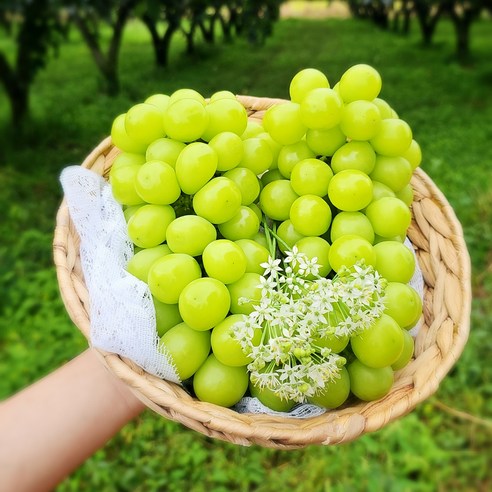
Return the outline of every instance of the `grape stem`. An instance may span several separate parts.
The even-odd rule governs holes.
[[[281,244],[286,250],[291,249],[289,245],[277,235],[275,223],[273,223],[273,228],[269,226],[266,218],[264,218],[262,222],[268,247],[269,248],[270,256],[274,259],[276,258],[277,248],[277,243]]]

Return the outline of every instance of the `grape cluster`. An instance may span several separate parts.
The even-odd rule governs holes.
[[[265,112],[262,122],[248,120],[246,109],[230,91],[219,91],[207,100],[193,89],[180,89],[170,95],[156,94],[114,119],[111,133],[112,141],[120,151],[113,163],[109,177],[115,199],[122,205],[136,253],[126,269],[148,285],[154,301],[161,344],[172,357],[181,380],[191,380],[197,398],[228,407],[233,405],[249,390],[273,409],[284,409],[290,405],[267,390],[251,385],[247,368],[251,360],[234,337],[234,326],[247,318],[261,301],[263,272],[270,256],[281,258],[286,251],[295,250],[318,264],[321,277],[331,277],[346,268],[361,263],[373,267],[387,282],[384,300],[385,312],[377,321],[352,337],[329,335],[319,343],[348,359],[335,381],[329,382],[313,402],[331,408],[341,405],[351,392],[363,401],[381,398],[391,389],[394,371],[403,368],[413,356],[413,340],[408,331],[420,318],[422,307],[420,297],[408,283],[415,271],[415,256],[403,242],[411,220],[410,205],[414,197],[409,179],[421,160],[421,152],[408,124],[379,96],[382,84],[380,74],[369,65],[356,65],[348,69],[332,89],[324,73],[311,67],[298,72],[290,82],[290,100],[273,106]],[[251,339],[257,344],[261,343],[261,330],[252,330]],[[277,240],[275,248],[265,234],[265,227],[272,231]]]

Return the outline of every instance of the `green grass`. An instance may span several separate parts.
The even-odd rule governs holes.
[[[369,23],[352,20],[284,20],[276,25],[274,34],[262,48],[254,48],[241,41],[213,47],[199,46],[196,56],[183,57],[184,42],[175,40],[169,69],[156,69],[146,30],[135,22],[126,30],[120,68],[122,92],[114,99],[100,94],[97,74],[87,51],[74,32],[38,78],[32,90],[32,120],[23,139],[15,141],[8,126],[8,106],[4,94],[0,93],[0,171],[1,193],[0,250],[0,398],[6,397],[81,352],[87,343],[70,322],[60,299],[50,252],[55,213],[61,197],[58,175],[65,165],[79,163],[108,132],[113,118],[154,92],[170,92],[181,87],[193,87],[207,96],[220,89],[259,96],[288,97],[288,80],[302,67],[313,66],[325,71],[333,85],[347,67],[360,62],[372,64],[383,74],[383,96],[409,122],[424,152],[423,168],[444,192],[461,221],[472,260],[474,297],[470,338],[464,353],[435,395],[409,415],[376,433],[339,447],[315,447],[290,452],[237,446],[212,440],[147,411],[99,451],[59,487],[59,491],[95,490],[100,491],[251,491],[291,490],[336,491],[486,491],[492,484],[491,464],[492,370],[490,363],[492,323],[492,135],[492,61],[490,57],[490,20],[473,25],[473,61],[466,67],[453,62],[453,31],[448,23],[440,23],[433,48],[422,50],[416,30],[407,38],[381,31]],[[441,402],[472,417],[461,419],[442,409]],[[8,42],[0,38],[0,47]]]

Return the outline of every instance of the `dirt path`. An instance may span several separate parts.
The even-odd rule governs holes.
[[[282,4],[280,12],[282,18],[308,18],[312,19],[327,18],[346,18],[350,16],[350,12],[346,3],[338,0],[331,2],[326,0],[312,1],[308,2],[304,1],[293,0]]]

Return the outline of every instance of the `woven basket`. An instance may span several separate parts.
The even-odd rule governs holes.
[[[412,209],[413,219],[408,235],[414,246],[424,279],[424,320],[415,343],[415,358],[403,369],[395,374],[395,382],[390,393],[378,401],[352,403],[319,416],[306,419],[287,418],[260,414],[240,414],[232,410],[196,400],[178,385],[160,379],[147,373],[131,361],[111,353],[99,351],[105,365],[118,377],[127,383],[145,404],[159,414],[208,436],[242,445],[255,444],[270,448],[293,449],[315,444],[331,445],[351,441],[368,432],[373,432],[411,411],[415,406],[434,393],[445,376],[460,356],[468,337],[471,300],[470,263],[461,227],[449,203],[432,181],[421,169],[417,169],[412,178],[414,197]],[[63,201],[57,215],[54,243],[54,258],[62,297],[71,318],[88,340],[90,336],[89,298],[82,273],[79,254],[79,239],[69,215],[65,201]],[[81,165],[106,177],[117,152],[108,137],[96,147]],[[260,120],[267,108],[283,100],[238,96],[248,112],[250,118]]]

